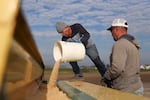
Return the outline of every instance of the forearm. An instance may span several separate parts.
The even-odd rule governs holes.
[[[115,79],[121,74],[122,70],[118,67],[115,65],[111,65],[113,66],[110,66],[107,70],[104,75],[104,78],[108,79],[106,80],[111,80]]]
[[[90,39],[90,34],[88,32],[81,24],[77,24],[78,30],[81,37],[81,42],[86,46],[88,42],[89,37]]]

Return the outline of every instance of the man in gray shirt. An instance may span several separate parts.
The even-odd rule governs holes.
[[[134,37],[128,34],[127,33],[128,25],[126,20],[124,19],[115,19],[112,23],[111,27],[106,30],[110,31],[112,34],[112,36],[115,42],[112,48],[112,51],[110,59],[110,68],[109,66],[103,78],[104,83],[107,80],[112,81],[112,88],[123,91],[133,93],[139,95],[143,95],[144,93],[143,85],[140,76],[140,61],[139,52],[140,46]]]

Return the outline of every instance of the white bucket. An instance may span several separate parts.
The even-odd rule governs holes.
[[[83,44],[81,43],[69,42],[61,41],[57,41],[54,46],[53,50],[53,54],[55,61],[57,61],[61,59],[61,62],[64,62],[77,61],[83,60],[85,56],[85,48]]]

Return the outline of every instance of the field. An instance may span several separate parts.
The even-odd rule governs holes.
[[[95,84],[100,85],[100,78],[101,78],[98,72],[96,71],[98,70],[92,69],[84,69],[82,70],[83,72],[84,77],[83,79],[84,81]],[[141,76],[144,86],[145,92],[144,96],[150,98],[150,77],[149,79],[150,75],[150,71],[143,71],[141,72]],[[59,71],[58,80],[71,80],[73,77],[73,73],[71,69],[60,69]],[[45,69],[45,74],[44,79],[47,79],[45,80],[49,79],[50,73],[51,73],[51,69],[47,69],[46,71]]]

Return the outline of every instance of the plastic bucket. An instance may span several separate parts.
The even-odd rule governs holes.
[[[54,45],[53,51],[53,55],[56,62],[57,61],[61,59],[61,62],[65,62],[78,61],[83,60],[85,56],[85,48],[83,44],[81,43],[69,42],[61,41],[57,41]]]

